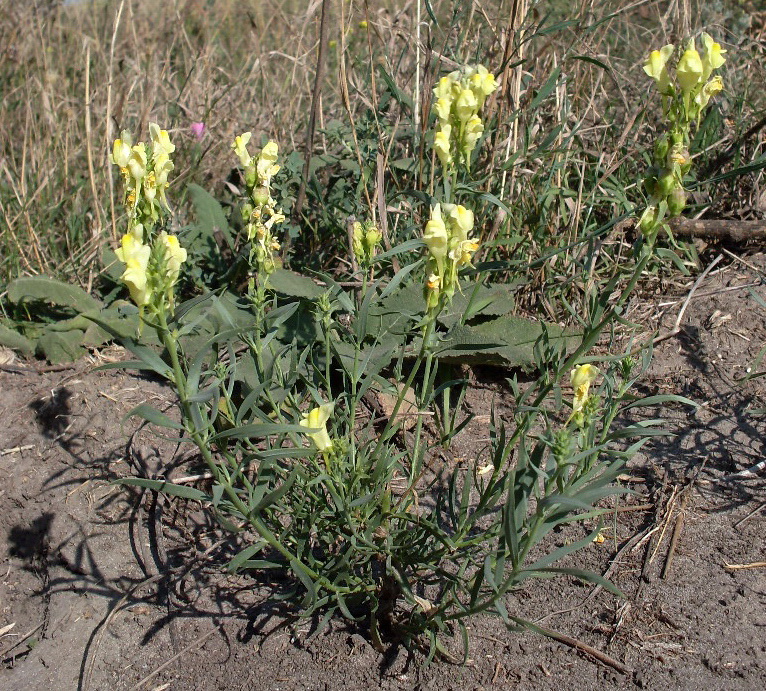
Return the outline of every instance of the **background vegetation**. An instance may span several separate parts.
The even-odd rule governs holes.
[[[484,208],[478,210],[485,258],[517,259],[528,267],[526,301],[546,303],[538,288],[588,280],[570,243],[641,205],[644,193],[636,183],[647,164],[652,131],[660,115],[640,65],[648,49],[701,29],[715,34],[728,50],[725,91],[698,132],[694,213],[748,219],[764,214],[762,136],[764,105],[764,13],[751,2],[662,2],[489,0],[481,2],[430,2],[328,2],[325,69],[319,85],[318,118],[312,144],[306,203],[292,217],[292,248],[302,263],[342,270],[336,243],[345,243],[347,217],[379,216],[379,190],[385,197],[388,242],[410,239],[422,224],[422,193],[432,191],[431,166],[423,163],[431,89],[437,74],[466,62],[481,61],[502,78],[502,88],[488,104],[492,122],[478,165]],[[87,291],[106,294],[115,287],[106,271],[114,256],[103,250],[119,236],[117,171],[107,161],[111,142],[124,127],[144,137],[150,120],[166,126],[178,148],[171,191],[180,230],[192,223],[186,186],[194,182],[224,200],[234,179],[230,143],[241,130],[277,140],[287,157],[275,184],[288,216],[298,195],[317,64],[322,2],[201,0],[174,0],[161,6],[136,0],[17,3],[2,0],[0,14],[0,288],[17,276],[46,274],[77,283]],[[622,253],[624,229],[599,237],[617,257]],[[205,122],[205,134],[199,141],[189,128],[192,122]]]

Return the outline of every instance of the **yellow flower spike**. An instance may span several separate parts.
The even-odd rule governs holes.
[[[599,370],[591,364],[583,364],[575,367],[570,374],[570,379],[574,392],[572,413],[573,415],[581,411],[588,397],[589,389],[590,386],[600,374]]]
[[[247,169],[251,164],[252,159],[246,148],[251,138],[252,134],[251,132],[246,132],[241,135],[237,136],[231,146],[235,153],[238,157],[242,166]]]
[[[669,75],[667,68],[667,63],[675,49],[672,44],[668,44],[661,49],[652,51],[645,61],[643,68],[648,76],[654,79],[661,94],[666,95],[672,90]]]
[[[709,78],[713,70],[721,67],[725,62],[723,55],[727,51],[721,48],[720,44],[714,41],[711,36],[706,33],[702,33],[701,38],[703,44],[705,48],[705,54],[702,59],[703,69],[702,79],[705,81]]]
[[[701,58],[694,46],[694,39],[690,40],[687,48],[679,60],[676,70],[676,75],[680,86],[686,96],[701,83],[704,70]]]
[[[147,157],[144,143],[140,143],[132,147],[130,157],[129,156],[127,167],[133,179],[138,183],[146,175]]]
[[[176,147],[171,143],[168,132],[166,130],[162,130],[156,123],[150,123],[149,126],[150,137],[152,141],[154,154],[162,153],[169,155],[173,153]]]
[[[462,89],[457,99],[455,106],[457,116],[461,123],[466,123],[477,113],[479,105],[476,96],[472,90],[468,89]]]
[[[334,408],[334,403],[330,402],[315,408],[308,412],[299,423],[304,428],[316,430],[312,432],[305,432],[319,452],[326,452],[332,449],[333,443],[327,431],[326,424],[333,412]]]
[[[436,134],[434,140],[434,148],[440,160],[443,167],[446,168],[450,166],[452,162],[451,146],[450,141],[452,126],[448,124],[443,124],[441,128]]]
[[[146,267],[141,265],[139,260],[131,258],[126,263],[126,269],[120,278],[128,288],[132,300],[140,308],[149,303],[151,293],[148,288],[147,279]]]

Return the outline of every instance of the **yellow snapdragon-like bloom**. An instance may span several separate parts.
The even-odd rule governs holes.
[[[695,98],[695,102],[699,105],[701,109],[707,106],[711,98],[721,91],[723,90],[723,81],[721,76],[717,75],[705,84],[699,94]]]
[[[448,125],[452,106],[452,100],[448,97],[442,97],[437,99],[434,105],[434,109],[441,126],[443,128]]]
[[[441,265],[448,252],[449,237],[445,223],[442,217],[441,206],[437,203],[431,210],[431,215],[430,219],[426,225],[423,238],[431,256],[436,260],[437,264]]]
[[[166,130],[162,130],[156,123],[150,123],[149,126],[150,137],[152,141],[154,154],[162,153],[169,155],[173,153],[176,147],[171,143],[168,132]]]
[[[465,126],[464,139],[463,143],[464,149],[464,155],[467,160],[475,147],[478,140],[484,132],[484,127],[482,122],[478,115],[473,115],[468,121]]]
[[[455,108],[457,116],[460,122],[464,124],[468,122],[478,111],[478,101],[473,91],[467,88],[461,90],[455,104]]]
[[[493,93],[498,87],[498,83],[494,76],[482,65],[477,65],[469,81],[471,88],[476,96],[479,108],[483,106],[486,97]]]
[[[643,68],[648,76],[654,79],[661,94],[667,94],[671,91],[669,74],[667,68],[667,64],[675,49],[672,44],[667,44],[662,49],[652,51],[645,61]]]
[[[688,47],[679,60],[676,70],[676,76],[683,92],[687,95],[698,86],[703,77],[704,69],[701,58],[694,45],[694,40],[691,39]]]
[[[258,158],[256,169],[260,184],[268,187],[271,179],[280,169],[280,165],[276,165],[278,154],[278,147],[277,143],[273,141],[269,141],[262,150]]]
[[[577,413],[581,411],[588,397],[589,389],[590,386],[600,374],[599,370],[594,366],[589,364],[577,365],[571,372],[570,377],[571,384],[574,390],[573,403],[573,414]]]
[[[453,236],[459,241],[464,241],[468,239],[468,235],[474,226],[474,216],[473,211],[461,205],[451,205],[445,204],[444,209],[447,213],[452,223],[451,224],[453,231],[456,231]]]
[[[147,156],[144,143],[140,143],[132,147],[130,156],[128,160],[127,167],[131,175],[136,182],[140,182],[146,174]]]
[[[443,76],[439,81],[434,89],[434,94],[437,99],[444,99],[451,103],[454,80],[447,76]]]
[[[113,145],[113,149],[111,157],[111,161],[118,166],[121,170],[127,168],[129,160],[130,160],[132,144],[129,133],[124,132],[121,139],[116,139]]]
[[[126,264],[131,260],[137,261],[145,270],[148,265],[149,258],[151,250],[149,246],[144,244],[136,237],[135,233],[136,227],[133,233],[124,234],[121,240],[121,247],[115,250],[115,254],[119,260]],[[138,223],[137,227],[141,227],[141,232],[144,229]]]
[[[132,300],[140,308],[148,304],[151,296],[151,292],[148,287],[147,272],[146,270],[137,259],[129,259],[126,263],[126,268],[121,277],[121,279],[128,289]]]
[[[443,124],[440,130],[435,134],[434,141],[434,149],[440,160],[443,167],[447,167],[451,164],[453,159],[451,151],[451,142],[450,142],[452,127],[448,124]]]
[[[315,431],[306,433],[309,437],[319,452],[326,452],[332,449],[333,443],[327,431],[326,424],[333,412],[335,404],[331,402],[312,409],[312,410],[305,414],[299,424],[304,428],[317,430]]]
[[[164,257],[169,276],[170,282],[175,283],[180,272],[181,264],[187,260],[187,250],[181,246],[176,235],[169,235],[163,230],[158,237],[158,241],[164,245],[165,251]]]
[[[721,67],[725,62],[723,55],[727,51],[721,48],[720,44],[714,41],[712,37],[706,33],[702,33],[701,38],[702,42],[705,48],[705,54],[702,59],[703,71],[702,80],[707,80],[710,76],[713,70]]]
[[[251,138],[252,134],[251,132],[246,132],[241,135],[237,136],[232,144],[232,148],[239,159],[241,164],[245,168],[251,167],[252,162],[252,158],[246,148]]]

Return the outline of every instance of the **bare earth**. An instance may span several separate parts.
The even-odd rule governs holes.
[[[697,411],[674,406],[642,414],[665,417],[676,436],[658,440],[629,464],[629,483],[636,494],[620,500],[620,510],[607,518],[606,540],[573,557],[570,564],[609,574],[626,595],[624,600],[574,580],[535,581],[509,598],[508,609],[587,644],[622,664],[621,672],[561,643],[529,633],[510,633],[494,618],[473,620],[470,665],[435,663],[426,667],[400,647],[378,654],[361,632],[340,619],[312,638],[312,622],[290,619],[286,610],[266,604],[267,584],[249,577],[227,575],[215,567],[234,550],[199,508],[110,484],[116,478],[132,475],[184,477],[200,471],[191,452],[154,436],[121,417],[142,400],[172,410],[172,392],[157,382],[121,373],[92,371],[93,362],[79,362],[71,369],[43,373],[0,370],[0,531],[2,562],[0,566],[0,689],[275,689],[575,689],[631,688],[662,689],[766,689],[766,552],[763,538],[766,521],[766,468],[731,477],[763,460],[765,420],[748,409],[766,407],[766,379],[737,384],[766,341],[766,313],[744,289],[722,292],[721,288],[759,281],[759,274],[738,261],[702,281],[683,318],[681,333],[658,344],[651,369],[641,381],[641,394],[678,393],[702,404]],[[477,372],[477,387],[466,404],[478,417],[451,450],[456,462],[474,458],[486,442],[486,417],[491,401],[507,416],[501,371]],[[689,287],[668,286],[663,298],[644,299],[630,315],[652,327],[661,311],[661,334],[672,327]],[[757,254],[745,259],[762,269],[766,258]],[[556,535],[560,542],[583,535]]]

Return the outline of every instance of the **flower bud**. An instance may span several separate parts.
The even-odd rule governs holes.
[[[687,197],[686,192],[682,186],[676,186],[671,192],[667,199],[669,216],[674,217],[680,215],[683,211],[686,205],[686,201]]]

